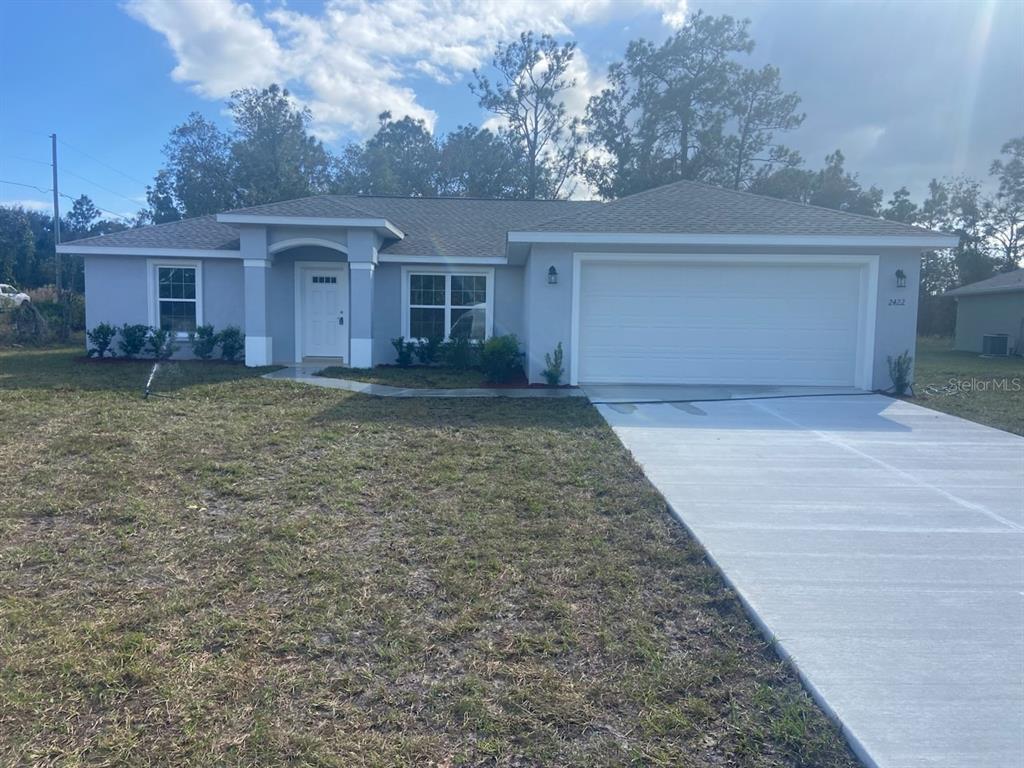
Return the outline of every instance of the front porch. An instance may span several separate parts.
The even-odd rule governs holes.
[[[246,336],[245,363],[249,366],[313,363],[371,368],[374,363],[374,297],[378,250],[381,244],[381,237],[371,229],[251,226],[240,226],[240,248],[243,260],[244,284],[244,328]]]

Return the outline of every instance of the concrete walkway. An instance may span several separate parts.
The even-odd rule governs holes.
[[[1005,768],[1024,766],[1024,438],[878,395],[636,404],[638,398],[597,408],[739,594],[752,615],[794,665],[815,697],[839,720],[856,752],[867,765],[888,768],[946,767]]]
[[[582,390],[575,388],[548,389],[544,388],[458,388],[454,389],[404,388],[358,381],[317,376],[314,374],[323,366],[292,366],[263,375],[265,379],[292,381],[324,388],[337,389],[380,397],[419,398],[553,398],[582,397],[586,396]]]

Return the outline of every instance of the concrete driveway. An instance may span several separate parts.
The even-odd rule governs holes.
[[[684,524],[692,531],[785,656],[791,658],[810,690],[841,723],[863,762],[888,768],[954,766],[1005,768],[1024,765],[1024,438],[877,395],[836,395],[681,403],[616,403],[597,406]]]

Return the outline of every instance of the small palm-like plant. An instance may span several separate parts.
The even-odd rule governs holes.
[[[908,350],[896,357],[888,356],[887,361],[889,370],[889,374],[892,381],[892,390],[898,396],[904,396],[911,386],[910,374],[912,369],[913,359]]]

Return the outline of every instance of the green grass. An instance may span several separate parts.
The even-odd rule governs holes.
[[[459,370],[441,367],[414,366],[407,368],[380,366],[372,368],[351,368],[332,366],[322,370],[319,375],[332,378],[336,378],[408,388],[439,388],[443,389],[462,388],[474,388],[484,386],[484,375],[478,370]]]
[[[390,400],[263,379],[238,365],[167,364],[156,381],[163,398],[140,399],[149,364],[76,362],[79,351],[0,352],[0,462],[5,490],[0,532],[0,765],[233,766],[855,766],[839,735],[749,623],[737,602],[593,409],[579,400]]]
[[[915,368],[915,397],[908,400],[931,408],[1024,436],[1024,358],[982,358],[977,353],[953,351],[951,338],[918,338]]]

